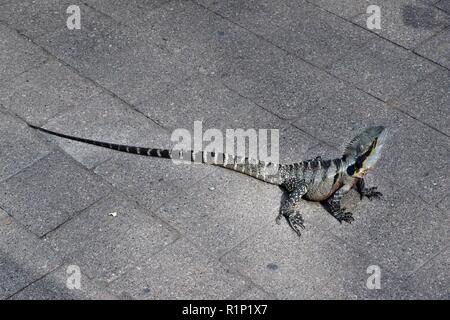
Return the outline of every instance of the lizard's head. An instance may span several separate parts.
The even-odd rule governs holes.
[[[362,177],[373,167],[380,157],[382,148],[385,140],[387,130],[382,126],[377,126],[368,128],[351,140],[351,141],[345,149],[344,156],[348,163],[347,173],[351,176]]]

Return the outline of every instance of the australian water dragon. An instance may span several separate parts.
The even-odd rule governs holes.
[[[133,154],[171,159],[194,161],[215,165],[243,173],[265,182],[281,186],[288,192],[288,196],[281,206],[277,222],[284,216],[296,233],[300,236],[304,221],[297,205],[303,198],[314,201],[327,202],[330,213],[340,222],[344,221],[350,223],[354,220],[351,213],[341,207],[341,198],[354,187],[360,193],[361,197],[365,196],[370,199],[380,197],[381,193],[377,191],[375,187],[369,188],[365,187],[363,178],[379,159],[386,134],[386,129],[381,126],[368,128],[352,139],[345,149],[342,157],[323,161],[321,157],[291,164],[280,164],[258,161],[238,156],[215,152],[172,150],[130,146],[97,141],[71,136],[30,125],[33,128],[49,134],[68,139]]]

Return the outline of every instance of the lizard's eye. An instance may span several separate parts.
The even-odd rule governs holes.
[[[357,159],[355,164],[357,168],[361,168],[362,166],[363,161],[361,160],[363,159],[359,158]]]

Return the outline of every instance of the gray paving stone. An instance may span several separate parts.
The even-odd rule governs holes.
[[[366,12],[368,6],[371,5],[376,4],[380,1],[368,0],[344,0],[340,1],[330,0],[307,0],[307,2],[311,3],[318,6],[339,16],[349,19],[354,16],[359,15]]]
[[[113,293],[121,298],[144,299],[194,299],[198,300],[209,299],[225,299],[231,297],[248,284],[242,277],[230,272],[218,262],[202,253],[194,246],[184,239],[181,239],[160,252],[138,268],[135,268],[128,273],[112,283],[109,288]]]
[[[440,253],[413,274],[410,279],[407,280],[404,286],[415,293],[418,299],[437,299],[448,300],[450,297],[450,277],[448,273],[450,265],[450,249],[448,248]]]
[[[124,104],[118,99],[105,94],[99,94],[85,100],[83,104],[78,104],[73,108],[67,112],[56,117],[47,122],[44,127],[50,130],[80,137],[114,143],[147,147],[167,147],[171,146],[170,135],[143,115]],[[109,159],[115,156],[125,155],[123,153],[103,148],[93,146],[48,135],[49,134],[42,134],[45,138],[54,140],[65,151],[88,168],[92,168]],[[148,157],[145,161],[152,161]]]
[[[302,114],[292,125],[307,132],[317,138],[328,143],[336,148],[342,153],[345,146],[354,136],[367,127],[375,125],[384,125],[394,132],[397,128],[399,123],[404,121],[405,116],[398,112],[393,112],[392,108],[375,98],[351,86],[347,86],[335,95],[324,100],[320,103],[313,105],[308,113]]]
[[[99,89],[78,75],[68,68],[55,61],[51,61],[32,69],[9,81],[0,87],[0,102],[5,108],[18,115],[25,120],[36,125],[40,125],[49,119],[63,112],[71,109],[77,105],[83,105],[87,98],[99,92]]]
[[[189,189],[191,185],[205,176],[213,172],[214,168],[205,165],[175,164],[172,160],[137,156],[122,153],[116,155],[111,159],[103,163],[95,168],[95,172],[104,178],[131,198],[137,201],[146,208],[155,210],[163,204],[174,198],[179,197],[184,194],[183,188]]]
[[[58,267],[62,260],[53,252],[44,241],[37,239],[35,235],[26,230],[4,211],[0,209],[0,299],[5,299],[37,280]]]
[[[399,0],[395,1],[383,0],[378,0],[377,3],[381,9],[381,29],[373,29],[371,31],[409,49],[413,48],[425,40],[429,38],[450,24],[450,17],[443,12],[423,3],[419,0]],[[371,13],[365,13],[353,19],[353,21],[367,29],[367,20]]]
[[[47,236],[47,240],[55,250],[65,257],[67,263],[79,266],[83,274],[101,284],[106,284],[112,281],[131,268],[141,265],[152,259],[153,255],[178,238],[176,231],[169,227],[162,221],[156,218],[136,204],[117,193],[113,194],[101,200],[85,211]],[[110,214],[115,212],[115,216]]]
[[[389,135],[385,145],[382,158],[375,171],[375,175],[379,174],[390,179],[400,186],[408,187],[410,191],[414,193],[433,206],[448,194],[448,186],[450,182],[450,160],[448,156],[450,153],[450,144],[449,139],[424,125],[416,121],[411,120],[402,122],[395,133]]]
[[[232,129],[236,128],[247,129],[277,129],[282,130],[289,126],[290,122],[279,117],[257,105],[252,105],[247,112],[242,113],[237,116],[232,114],[226,115],[216,115],[204,121],[204,128],[210,127],[219,129],[225,132],[226,129]],[[250,99],[246,98],[247,102]]]
[[[282,129],[279,133],[280,137],[279,139],[279,143],[280,163],[288,163],[299,162],[305,160],[314,158],[320,155],[328,157],[330,156],[330,152],[327,149],[327,152],[323,152],[322,146],[313,138],[307,136],[296,128],[292,126],[287,127]],[[271,144],[268,146],[271,147]]]
[[[237,1],[208,1],[210,9],[265,38],[279,46],[319,66],[325,66],[356,48],[361,46],[370,39],[369,34],[351,24],[304,1],[282,1],[278,2],[268,1],[255,1],[251,0]]]
[[[174,59],[170,53],[157,47],[149,35],[141,35],[131,28],[117,24],[108,28],[103,32],[72,33],[68,30],[60,30],[37,39],[38,42],[56,56],[73,66],[83,75],[112,91],[122,98],[133,104],[138,104],[146,100],[153,95],[187,78],[192,72],[190,67]],[[107,19],[100,15],[97,19]]]
[[[438,63],[447,68],[450,68],[450,28],[447,28],[438,34],[422,44],[413,50],[416,52]]]
[[[408,89],[404,94],[390,103],[394,103],[397,107],[405,112],[450,136],[450,72],[446,70],[438,70],[417,84]]]
[[[396,289],[396,282],[392,281],[393,277],[387,273],[383,275],[387,284],[385,290],[367,290],[366,281],[369,276],[366,272],[368,266],[373,264],[372,259],[333,237],[329,233],[309,225],[301,238],[291,231],[286,222],[279,225],[266,219],[264,226],[255,236],[244,241],[224,256],[221,260],[233,269],[239,271],[268,292],[275,295],[279,299],[333,299],[380,298],[388,296],[390,291]],[[304,208],[307,217],[312,219],[317,212],[311,211],[306,204]]]
[[[345,79],[351,82],[357,87],[378,97],[385,101],[396,96],[413,83],[418,81],[436,69],[435,65],[413,54],[382,39],[375,38],[365,46],[354,51],[341,60],[337,61],[331,66],[330,71],[341,79]]]
[[[332,94],[341,87],[342,83],[333,77],[277,48],[249,32],[195,4],[183,1],[173,2],[149,14],[147,22],[140,22],[141,28],[147,28],[147,34],[152,41],[172,54],[178,59],[196,70],[205,74],[215,75],[220,78],[225,85],[246,97],[285,118],[290,119],[302,112],[306,112],[310,104]],[[192,24],[193,19],[196,23]]]
[[[47,55],[39,48],[23,38],[14,31],[0,24],[0,75],[1,73],[0,83],[5,83],[11,78],[42,63],[48,59]]]
[[[255,109],[255,104],[248,100],[243,98],[223,85],[218,79],[200,74],[192,77],[177,85],[152,96],[145,102],[137,106],[139,110],[161,125],[172,130],[179,128],[188,128],[192,130],[195,121],[204,121],[214,116],[221,119],[226,118],[236,118]]]
[[[304,63],[289,56],[276,55],[276,58],[269,62],[270,68],[263,67],[254,60],[248,61],[237,67],[237,70],[233,73],[223,73],[222,77],[225,83],[243,95],[250,98],[272,112],[285,119],[293,119],[302,114],[307,113],[313,104],[318,103],[327,97],[331,96],[343,86],[341,82],[330,76]],[[264,52],[263,48],[259,52]]]
[[[73,274],[72,270],[73,266],[67,264],[62,266],[35,282],[34,282],[23,290],[12,296],[10,299],[15,300],[113,300],[117,298],[107,293],[104,287],[99,286],[81,273],[80,284],[80,289],[67,287],[68,278]]]
[[[370,35],[352,24],[330,14],[317,9],[318,13],[314,14],[305,13],[305,18],[300,18],[301,24],[281,28],[269,34],[263,36],[282,48],[299,57],[320,67],[327,67],[335,61],[351,53],[357,48],[361,47],[370,40]]]
[[[29,0],[25,1],[13,1],[2,6],[0,13],[0,21],[4,22],[21,33],[27,35],[28,37],[35,38],[54,31],[58,29],[64,29],[72,33],[80,33],[91,32],[97,29],[107,28],[108,26],[102,24],[105,20],[100,20],[98,14],[83,4],[83,1],[61,0]],[[81,23],[81,30],[69,30],[67,27],[67,20],[70,15],[66,12],[69,5],[76,5],[80,7]]]
[[[332,233],[350,245],[357,246],[360,252],[364,252],[373,257],[374,264],[384,266],[386,271],[394,273],[403,279],[407,278],[410,274],[426,261],[446,247],[449,234],[448,227],[450,220],[450,216],[436,209],[432,208],[410,193],[410,186],[401,188],[376,175],[371,175],[368,185],[377,186],[384,196],[382,200],[375,200],[371,201],[365,200],[360,202],[355,210],[355,220],[351,225],[343,224],[336,228],[329,229]]]
[[[437,207],[444,210],[444,211],[449,212],[450,210],[450,193],[448,194],[443,196],[441,202],[440,200],[437,204]]]
[[[450,14],[450,2],[449,4],[448,0],[441,0],[437,2],[436,1],[435,6],[445,11]]]
[[[0,158],[0,182],[15,174],[26,167],[31,165],[36,161],[44,157],[51,152],[52,147],[37,138],[33,131],[22,122],[3,109],[0,108],[0,149],[2,150],[2,154]]]
[[[41,236],[57,227],[79,212],[110,192],[110,186],[59,151],[55,151],[7,180],[0,184],[0,205],[18,221],[35,234]]]
[[[133,0],[129,1],[113,0],[87,0],[86,3],[104,13],[112,17],[116,20],[124,23],[128,23],[137,19],[144,19],[147,14],[152,11],[162,6],[171,0]]]
[[[187,195],[179,195],[159,208],[156,214],[176,227],[184,235],[196,244],[215,256],[219,256],[232,248],[237,244],[261,228],[263,220],[275,221],[281,196],[281,192],[277,187],[262,183],[238,173],[223,170],[214,172],[189,189]]]

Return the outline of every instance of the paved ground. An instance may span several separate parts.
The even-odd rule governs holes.
[[[273,298],[277,299],[322,298],[434,298],[449,299],[450,282],[449,212],[450,204],[450,0],[280,0],[117,1],[101,0],[0,0],[0,299],[69,298],[122,298],[155,299],[178,298]],[[174,166],[172,162],[120,154],[39,134],[26,126],[26,122],[66,133],[100,140],[146,146],[170,147],[170,133],[176,128],[192,128],[194,120],[203,120],[203,128],[280,128],[282,160],[293,161],[316,156],[338,156],[345,142],[362,128],[374,124],[388,125],[390,133],[381,163],[369,178],[370,185],[377,185],[386,196],[380,202],[364,200],[353,209],[357,220],[351,225],[340,225],[318,203],[304,203],[307,230],[299,240],[286,224],[274,224],[283,193],[277,188],[228,171],[202,166]],[[372,3],[382,7],[382,30],[366,31],[366,7]],[[66,9],[71,3],[81,6],[81,30],[68,30]],[[366,286],[371,264],[381,269],[381,290],[369,290]],[[78,266],[81,273],[81,289],[67,289],[68,266]],[[350,206],[357,202],[354,194],[347,199]]]

